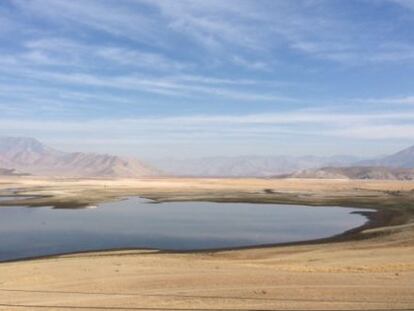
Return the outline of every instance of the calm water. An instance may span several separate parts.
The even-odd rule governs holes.
[[[366,222],[366,217],[351,212],[363,210],[359,209],[332,207],[314,207],[282,205],[235,203],[183,202],[152,204],[140,198],[129,198],[122,201],[102,204],[93,209],[52,209],[48,207],[35,208],[21,207],[0,207],[0,260],[6,260],[37,256],[89,250],[98,250],[116,248],[152,248],[174,250],[225,248],[307,240],[331,236],[361,225]]]

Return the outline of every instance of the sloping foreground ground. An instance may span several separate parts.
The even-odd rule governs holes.
[[[396,224],[385,229],[370,229],[360,234],[356,238],[371,237],[366,239],[311,245],[277,247],[220,252],[172,254],[153,251],[127,251],[77,254],[45,259],[0,264],[0,309],[5,310],[178,310],[251,310],[306,309],[345,310],[354,309],[377,310],[388,309],[397,310],[414,308],[414,228],[408,211],[406,216]],[[330,192],[334,189],[339,200],[354,193],[353,200],[360,205],[373,204],[379,197],[382,203],[377,203],[380,208],[411,210],[412,183],[362,182],[358,184],[341,181],[326,183],[320,181],[220,180],[51,181],[16,178],[2,181],[1,188],[20,188],[22,193],[51,195],[50,200],[68,203],[70,198],[82,202],[98,200],[98,196],[106,199],[115,194],[139,194],[166,199],[217,198],[235,199],[236,194],[249,200],[281,201],[283,191],[284,199],[308,200],[310,196],[314,202],[325,203],[328,199],[333,202]]]

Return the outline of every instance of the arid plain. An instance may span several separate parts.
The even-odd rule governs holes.
[[[165,252],[154,250],[129,250],[74,254],[0,264],[0,310],[62,310],[66,309],[127,310],[291,310],[305,309],[346,310],[350,309],[379,310],[414,309],[414,182],[402,181],[283,179],[211,179],[171,178],[123,179],[64,179],[17,177],[3,177],[0,181],[0,195],[15,193],[37,197],[12,201],[1,201],[2,205],[54,206],[59,208],[82,207],[134,195],[160,201],[182,201],[195,200],[225,202],[285,203],[296,204],[365,207],[378,208],[377,212],[364,227],[333,238],[309,243],[234,250],[199,252]]]

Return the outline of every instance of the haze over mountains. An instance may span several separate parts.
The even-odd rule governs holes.
[[[358,164],[368,166],[382,166],[389,167],[410,168],[414,168],[414,145],[410,147],[400,151],[394,154],[380,158],[371,160],[362,161]]]
[[[302,170],[289,175],[286,177],[299,178],[319,178],[330,179],[334,178],[345,179],[377,179],[400,180],[414,180],[414,146],[411,146],[394,154],[380,158],[369,160],[359,161],[348,167],[326,167]]]
[[[190,159],[165,158],[151,161],[151,164],[168,174],[178,176],[189,176],[193,177],[197,176],[218,177],[269,177],[277,175],[291,173],[299,170],[327,166],[345,166],[360,160],[359,158],[350,156],[335,156],[329,157],[307,156],[296,157],[292,156],[239,156],[235,157],[210,157]]]
[[[74,152],[64,152],[48,147],[34,138],[22,137],[0,137],[0,175],[15,175],[28,174],[45,176],[78,177],[118,177],[133,178],[164,175],[171,176],[210,177],[281,177],[316,178],[379,179],[414,179],[414,146],[408,148],[388,156],[371,160],[364,160],[351,156],[335,156],[329,157],[307,156],[296,157],[292,156],[249,156],[227,157],[213,157],[193,159],[182,159],[164,158],[150,161],[151,166],[136,159],[105,154]]]
[[[353,156],[333,156],[329,157],[311,156],[303,156],[299,157],[291,156],[251,156],[229,157],[214,157],[194,159],[162,159],[157,161],[153,161],[152,164],[168,174],[180,176],[235,177],[281,177],[304,178],[321,178],[360,179],[382,179],[401,180],[414,179],[414,146],[393,154],[382,158],[367,160],[362,160]]]
[[[76,152],[72,153],[59,151],[45,145],[33,138],[23,137],[0,137],[0,168],[5,169],[15,169],[19,173],[27,173],[35,175],[50,176],[79,177],[127,177],[132,178],[136,177],[153,176],[159,173],[156,170],[141,162],[135,159],[104,154],[100,154]]]
[[[353,166],[351,167],[327,167],[316,169],[303,170],[286,176],[292,178],[306,178],[329,179],[370,179],[393,180],[414,180],[414,168],[404,168],[388,167],[374,166],[370,167],[366,166]]]

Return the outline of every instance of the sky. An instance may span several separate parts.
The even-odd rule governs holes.
[[[324,155],[345,154],[365,157],[390,153],[414,144],[414,0],[208,0],[176,0],[5,0],[0,2],[0,136],[31,136],[61,150],[101,152],[142,157],[185,157],[259,155]]]

